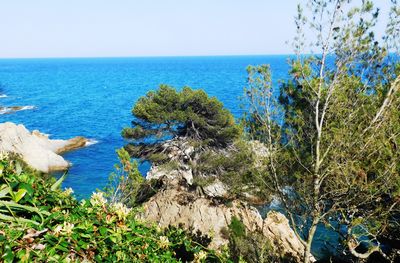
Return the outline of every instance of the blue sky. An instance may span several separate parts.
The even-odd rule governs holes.
[[[295,14],[297,1],[291,0],[130,0],[0,0],[0,58],[19,57],[86,57],[143,56],[230,55],[271,54],[285,54],[292,53],[291,47],[284,43],[292,38],[294,31],[293,17]]]

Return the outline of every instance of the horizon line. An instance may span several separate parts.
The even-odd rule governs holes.
[[[116,58],[179,58],[202,57],[238,57],[261,56],[292,56],[296,54],[292,53],[283,53],[281,54],[234,54],[212,55],[139,55],[129,56],[131,55],[123,56],[65,56],[67,57],[60,56],[38,57],[0,57],[0,60],[4,60],[25,59],[91,59],[104,59],[111,58],[109,59]]]

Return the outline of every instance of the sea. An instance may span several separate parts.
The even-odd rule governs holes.
[[[0,114],[0,122],[12,122],[25,125],[29,130],[38,130],[56,139],[66,139],[76,136],[83,136],[91,140],[91,144],[84,148],[65,154],[64,157],[73,164],[63,184],[64,188],[71,187],[78,199],[89,197],[97,189],[101,189],[107,184],[109,176],[118,160],[115,151],[127,143],[121,136],[121,129],[131,125],[132,118],[131,109],[140,96],[144,96],[147,92],[158,88],[160,84],[167,84],[179,89],[185,86],[189,86],[195,89],[204,89],[210,96],[214,96],[223,102],[224,106],[231,111],[236,118],[240,118],[243,112],[241,98],[244,94],[247,76],[246,67],[250,65],[270,64],[274,85],[278,84],[279,80],[287,78],[288,70],[287,55],[271,55],[269,56],[227,56],[193,57],[140,57],[134,58],[62,58],[40,59],[0,59],[0,106],[24,106],[23,110],[10,114]],[[149,166],[143,165],[139,168],[144,174]]]
[[[87,147],[65,154],[64,158],[73,164],[62,186],[64,188],[72,188],[77,199],[87,198],[98,189],[103,189],[107,184],[109,177],[118,161],[116,150],[128,143],[121,136],[121,130],[131,125],[132,120],[131,109],[137,100],[151,90],[157,89],[160,84],[167,84],[179,89],[185,86],[189,86],[195,89],[203,89],[211,96],[217,97],[238,120],[245,110],[241,107],[247,80],[246,68],[250,65],[270,64],[274,88],[277,90],[280,81],[288,78],[289,67],[288,62],[289,55],[265,55],[263,56],[220,56],[198,57],[147,57],[125,58],[62,58],[40,59],[0,59],[0,107],[23,106],[22,110],[11,114],[6,114],[7,110],[0,111],[0,122],[12,122],[25,125],[29,130],[38,130],[55,139],[67,139],[77,136],[84,136],[92,142]],[[324,242],[337,237],[322,227],[316,232],[320,240],[313,245],[315,255],[323,255],[326,248]],[[143,175],[148,171],[149,165],[145,163],[139,167]],[[56,178],[62,174],[54,174]],[[264,206],[261,212],[266,211]]]

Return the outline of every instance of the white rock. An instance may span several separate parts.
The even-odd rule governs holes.
[[[146,177],[147,180],[157,180],[164,176],[168,178],[168,179],[172,179],[176,177],[177,175],[177,171],[168,172],[164,169],[163,169],[158,166],[156,166],[152,165],[149,171],[147,172]]]
[[[217,180],[215,182],[203,188],[204,193],[208,196],[211,197],[223,197],[227,195],[227,188],[221,181]]]
[[[18,125],[8,122],[0,124],[0,151],[11,152],[18,154],[28,165],[37,170],[47,173],[52,171],[63,170],[67,169],[70,165],[65,159],[57,154],[85,146],[87,140],[82,137],[78,137],[68,140],[52,140],[48,138],[48,136],[37,131],[30,132],[22,125]]]
[[[192,185],[193,183],[193,174],[191,169],[186,169],[184,170],[180,170],[180,174],[186,181],[188,185]]]
[[[174,170],[167,170],[165,169],[161,166],[155,166],[153,165],[148,172],[147,171],[146,178],[147,180],[151,180],[153,179],[157,180],[163,177],[167,178],[171,180],[175,180],[178,182],[181,178],[185,179],[190,186],[193,182],[193,177],[192,170],[189,168],[183,165],[180,169]]]

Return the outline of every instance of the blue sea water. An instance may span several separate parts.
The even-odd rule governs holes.
[[[88,197],[93,191],[106,185],[109,175],[117,161],[115,150],[125,144],[120,134],[122,128],[130,125],[131,118],[131,109],[137,99],[148,91],[156,88],[161,84],[168,84],[178,88],[185,86],[204,90],[212,96],[216,96],[236,117],[240,117],[241,111],[239,97],[243,95],[243,89],[246,84],[246,69],[247,65],[270,64],[274,81],[287,77],[288,68],[286,56],[226,56],[222,57],[164,57],[142,58],[85,58],[63,59],[0,59],[0,93],[8,96],[0,99],[0,105],[7,106],[34,106],[34,110],[28,110],[6,115],[0,115],[0,122],[10,121],[23,124],[30,130],[37,129],[56,138],[66,139],[76,136],[83,136],[98,141],[97,144],[66,154],[65,158],[74,163],[62,187],[72,187],[78,199]]]

